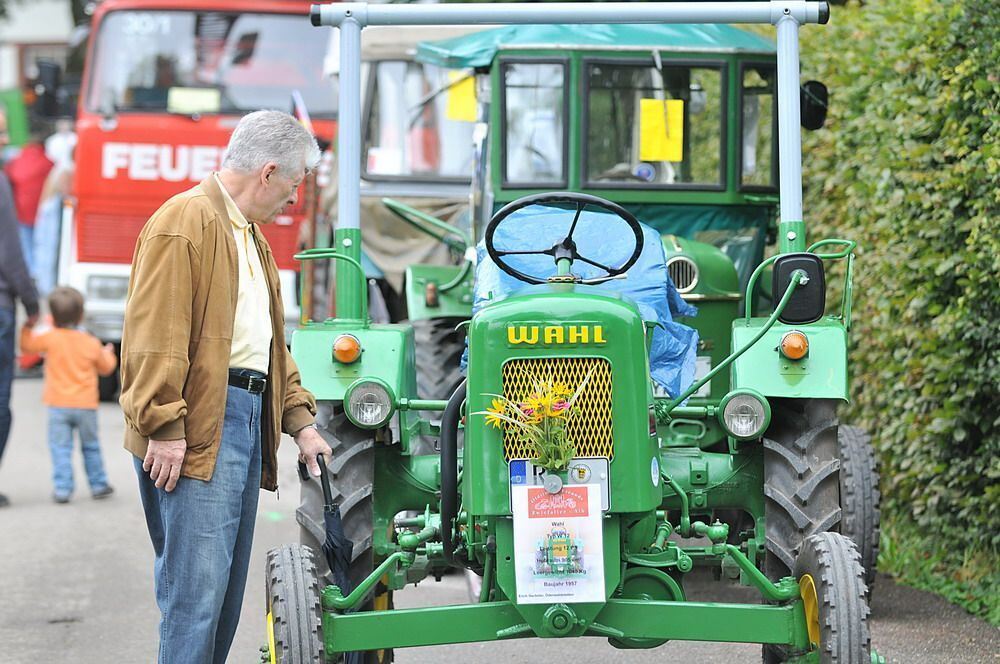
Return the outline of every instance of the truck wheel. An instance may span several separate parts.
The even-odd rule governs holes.
[[[318,429],[332,449],[325,471],[329,476],[334,500],[340,507],[345,534],[354,544],[353,557],[349,572],[351,582],[356,585],[365,579],[374,568],[373,545],[373,517],[374,442],[371,432],[357,428],[347,418],[341,402],[318,401],[316,420]],[[319,577],[325,586],[334,582],[321,547],[325,534],[322,487],[316,478],[301,482],[300,506],[296,509],[296,518],[300,526],[300,542],[315,551],[314,558]],[[359,606],[359,610],[392,609],[391,592],[379,582],[373,595]],[[364,661],[368,664],[379,664],[392,661],[392,650],[365,652]]]
[[[427,399],[449,399],[463,379],[460,369],[460,361],[465,348],[465,332],[454,328],[464,319],[451,317],[446,318],[412,321],[415,338],[415,358],[417,377],[417,391],[420,398]]]
[[[319,582],[312,552],[308,547],[292,544],[270,550],[267,555],[267,567],[266,586],[268,645],[271,664],[308,664],[324,662],[321,620],[322,616]]]
[[[858,550],[870,601],[872,589],[875,580],[880,536],[879,479],[871,436],[858,426],[840,426],[838,437],[841,463],[840,480],[841,501],[843,514],[839,531],[853,542]]]
[[[834,400],[802,399],[776,399],[772,404],[772,419],[764,440],[764,485],[767,554],[765,560],[765,572],[774,580],[791,574],[801,544],[808,536],[837,529],[841,519],[840,496],[838,426]]]

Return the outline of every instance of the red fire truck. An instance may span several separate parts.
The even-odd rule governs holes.
[[[309,0],[104,0],[94,14],[79,101],[74,196],[65,209],[60,245],[59,282],[79,288],[87,297],[86,327],[103,341],[120,342],[125,297],[135,241],[145,221],[165,199],[192,186],[216,170],[229,135],[242,114],[261,109],[308,112],[318,137],[328,141],[333,138],[336,107],[335,87],[324,71],[331,31],[316,31],[308,21]],[[297,318],[294,253],[298,246],[308,196],[300,196],[300,204],[264,229],[281,271],[287,321]],[[104,383],[101,396],[110,397],[117,386]]]

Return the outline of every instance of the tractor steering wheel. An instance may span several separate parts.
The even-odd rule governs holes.
[[[636,263],[643,248],[643,231],[637,219],[624,208],[603,198],[587,194],[568,192],[555,192],[525,196],[506,205],[493,216],[486,229],[484,243],[489,256],[500,269],[511,276],[530,284],[544,284],[551,280],[520,272],[502,259],[506,255],[550,255],[557,264],[560,259],[567,258],[573,261],[581,261],[605,271],[608,275],[584,281],[576,277],[575,282],[598,283],[615,278],[624,273]],[[494,245],[494,235],[500,224],[517,211],[535,205],[544,205],[550,203],[570,203],[576,205],[576,212],[566,237],[551,247],[545,249],[529,250],[497,250]],[[610,267],[579,254],[573,235],[582,212],[588,206],[599,207],[614,214],[627,223],[634,235],[635,249],[626,261],[618,267]]]

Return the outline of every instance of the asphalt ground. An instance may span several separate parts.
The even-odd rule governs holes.
[[[0,509],[0,662],[7,664],[128,664],[155,661],[158,613],[152,591],[152,554],[138,497],[131,456],[121,448],[123,421],[116,405],[100,406],[100,422],[106,467],[117,494],[103,502],[90,499],[79,453],[75,461],[77,489],[70,504],[56,505],[52,500],[41,379],[17,379],[13,391],[14,426],[0,472],[0,491],[11,497],[11,507]],[[901,586],[884,577],[876,582],[872,618],[873,645],[891,662],[947,664],[962,663],[1000,663],[1000,631],[931,594]],[[581,641],[529,640],[399,650],[396,659],[400,664],[496,661],[583,664],[693,662],[704,664],[760,661],[759,645],[672,642],[651,651],[622,651],[611,648],[602,638]],[[229,662],[255,664],[264,636],[264,557],[269,548],[298,539],[294,513],[298,497],[294,445],[287,438],[281,450],[280,495],[262,492],[251,570],[241,623]],[[466,603],[466,582],[460,575],[450,575],[438,584],[431,580],[395,594],[398,608]],[[756,602],[754,592],[697,578],[687,589],[692,598]]]

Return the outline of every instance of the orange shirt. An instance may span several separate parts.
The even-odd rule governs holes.
[[[118,362],[113,352],[106,351],[99,340],[88,333],[74,329],[54,328],[36,334],[27,328],[21,328],[20,347],[24,353],[45,353],[45,382],[42,401],[49,406],[64,408],[96,409],[98,405],[98,374],[105,376],[113,372]]]

